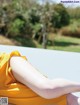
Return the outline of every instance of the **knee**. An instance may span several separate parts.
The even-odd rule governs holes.
[[[46,99],[50,99],[49,91],[50,92],[52,88],[52,87],[49,83],[48,81],[50,80],[45,80],[47,81],[42,82],[42,84],[38,84],[39,88],[38,86],[38,94],[42,97]]]

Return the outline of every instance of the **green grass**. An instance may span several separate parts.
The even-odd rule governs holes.
[[[53,45],[49,45],[48,43],[47,48],[47,49],[56,50],[68,51],[73,52],[80,52],[80,38],[76,38],[63,36],[59,35],[54,35]],[[37,43],[37,47],[42,48],[42,46],[38,44]]]
[[[47,49],[56,50],[68,51],[75,52],[80,52],[80,38],[70,37],[64,36],[57,34],[59,35],[49,34],[51,41],[52,39],[53,45],[49,42],[47,45]],[[29,38],[25,39],[27,38],[18,37],[13,38],[18,42],[21,43],[21,46],[30,47],[42,48],[42,45],[40,44],[35,40]]]

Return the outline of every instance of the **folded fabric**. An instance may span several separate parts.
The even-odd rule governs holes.
[[[12,51],[12,52],[8,54],[9,53],[0,53],[0,97],[8,97],[9,104],[10,103],[13,105],[65,105],[67,104],[66,95],[56,98],[52,99],[46,99],[41,97],[33,91],[28,87],[16,80],[16,79],[13,74],[10,66],[10,62],[9,62],[11,57],[14,56],[18,56],[22,57],[22,58],[27,60],[26,56],[22,56],[18,51]]]

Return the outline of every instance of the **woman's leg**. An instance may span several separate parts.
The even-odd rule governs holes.
[[[80,91],[80,83],[73,82],[68,80],[62,79],[56,79],[50,80],[52,79],[47,78],[44,76],[35,68],[27,61],[20,57],[12,57],[10,61],[10,65],[12,69],[12,71],[16,79],[20,82],[24,84],[30,88],[36,93],[41,96],[48,99],[55,98],[63,95],[66,94],[74,92]]]
[[[80,83],[74,82],[69,80],[63,79],[59,79],[61,78],[57,79],[52,79],[54,80],[49,79],[47,80],[47,84],[50,86],[52,86],[52,88],[48,89],[47,90],[48,97],[53,98],[55,98],[65,94],[68,94],[74,92],[80,92]]]
[[[68,94],[67,97],[67,105],[80,105],[80,98],[72,94]]]

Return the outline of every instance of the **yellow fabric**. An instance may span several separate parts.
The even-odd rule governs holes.
[[[28,59],[24,56],[21,56],[21,55],[18,51],[14,51],[10,53],[9,54],[5,53],[0,54],[0,97],[8,97],[9,101],[9,103],[11,103],[13,105],[66,105],[66,95],[62,96],[58,98],[52,99],[46,99],[41,97],[34,92],[29,88],[16,80],[12,73],[10,65],[10,62],[9,61],[12,56],[20,56],[22,57],[27,60]]]

